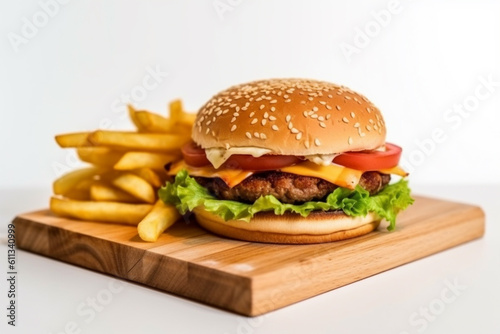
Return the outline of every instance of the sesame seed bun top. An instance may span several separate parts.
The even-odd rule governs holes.
[[[256,147],[271,149],[274,154],[289,155],[334,154],[343,152],[375,149],[385,144],[386,130],[383,118],[379,110],[365,97],[345,87],[326,82],[302,79],[270,79],[237,85],[221,92],[210,99],[199,111],[193,128],[192,139],[203,148]]]

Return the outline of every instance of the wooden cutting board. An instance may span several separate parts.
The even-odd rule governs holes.
[[[140,240],[135,227],[92,222],[86,222],[57,217],[46,210],[23,214],[15,218],[17,242],[18,247],[66,262],[129,280],[248,316],[259,315],[339,287],[480,237],[484,234],[484,213],[479,207],[470,205],[416,196],[416,202],[398,217],[397,231],[389,232],[381,225],[378,230],[362,237],[333,243],[310,245],[279,245],[244,242],[221,238],[206,232],[194,223],[178,222],[155,243],[148,243]]]

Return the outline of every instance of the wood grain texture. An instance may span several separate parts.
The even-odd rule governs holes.
[[[17,242],[18,247],[53,258],[159,289],[248,316],[259,315],[339,287],[460,244],[481,237],[484,233],[484,213],[479,207],[458,203],[416,196],[415,204],[399,216],[396,231],[387,232],[383,223],[377,231],[361,237],[332,243],[309,245],[282,245],[251,243],[221,238],[206,232],[195,223],[178,222],[154,243],[147,243],[140,240],[135,227],[121,225],[78,221],[55,216],[47,210],[23,214],[15,218]]]

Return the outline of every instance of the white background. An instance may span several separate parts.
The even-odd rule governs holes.
[[[413,313],[436,300],[448,281],[458,280],[468,289],[423,331],[430,333],[498,332],[500,312],[498,206],[496,202],[500,180],[498,150],[500,123],[500,47],[500,1],[400,1],[392,15],[386,16],[391,1],[262,1],[255,0],[143,1],[72,1],[52,8],[52,17],[28,37],[22,35],[35,17],[43,21],[44,5],[52,0],[4,1],[0,4],[0,217],[2,233],[15,214],[47,206],[52,181],[63,170],[78,167],[73,154],[56,146],[54,134],[107,127],[131,129],[123,108],[125,96],[138,91],[151,70],[169,74],[160,77],[157,87],[130,101],[139,107],[165,113],[168,101],[179,97],[193,113],[214,93],[236,83],[271,77],[307,77],[343,84],[367,96],[382,110],[388,127],[388,140],[404,147],[404,158],[411,170],[411,182],[416,192],[481,205],[487,213],[487,233],[482,239],[427,258],[269,314],[261,323],[127,282],[124,291],[88,325],[74,310],[81,302],[105,289],[112,278],[19,250],[19,328],[7,327],[3,310],[1,326],[13,332],[61,333],[69,322],[75,321],[84,333],[112,332],[227,333],[262,333],[301,332],[417,333],[419,328],[408,320]],[[475,103],[461,117],[452,111],[465,103]],[[5,305],[6,280],[0,280],[0,305]],[[444,140],[438,143],[430,139],[436,130]],[[349,46],[358,50],[349,56],[341,51]],[[5,243],[0,243],[0,258],[6,255]],[[481,81],[490,78],[496,84],[486,87]],[[214,4],[230,6],[216,11]]]
[[[232,0],[184,1],[71,1],[51,9],[53,15],[44,23],[42,5],[37,1],[2,2],[0,9],[0,66],[1,146],[0,183],[2,187],[48,187],[58,174],[76,165],[73,151],[59,149],[53,139],[54,134],[108,127],[127,130],[130,126],[123,108],[126,95],[135,92],[129,100],[139,107],[166,114],[166,103],[175,98],[182,98],[187,108],[194,112],[213,94],[236,83],[271,77],[309,77],[343,84],[366,95],[383,111],[388,128],[388,140],[404,147],[404,158],[410,166],[411,182],[415,184],[470,184],[500,182],[498,151],[497,146],[500,128],[500,3],[493,1],[400,1],[393,5],[388,1],[258,1]],[[169,74],[161,76],[156,88],[137,94],[149,69]],[[477,100],[474,95],[483,78],[490,78],[496,83],[489,91],[482,87],[479,92],[490,95]],[[447,110],[464,103],[470,103],[464,114],[447,114]],[[431,143],[432,133],[439,127],[445,141]],[[26,20],[39,25],[38,31],[27,35]],[[357,50],[347,57],[341,47]],[[214,4],[226,4],[217,11]]]

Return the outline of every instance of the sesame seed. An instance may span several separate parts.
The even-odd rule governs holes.
[[[306,101],[301,101],[300,103],[302,104],[306,104]]]
[[[354,124],[354,128],[359,128],[360,126],[359,122],[357,122]]]
[[[265,107],[265,105],[263,104],[261,105],[260,106],[260,110],[264,109]]]
[[[376,124],[372,127],[376,130],[378,129],[378,126]]]
[[[289,96],[290,95],[285,94],[284,93],[283,98],[287,99]]]
[[[268,112],[265,112],[263,116],[263,117],[267,119],[269,116]]]
[[[367,131],[371,131],[371,127],[369,125],[365,125],[367,126],[365,127]]]
[[[304,144],[307,149],[308,147],[309,149],[310,145],[309,141],[305,141]]]
[[[209,119],[206,123],[207,126],[211,124],[213,122],[210,120]]]
[[[311,109],[316,112],[318,111],[318,107],[315,106]]]
[[[313,97],[308,97],[309,102],[310,101],[313,101],[314,100]]]
[[[234,103],[229,106],[232,108],[233,108],[237,106],[237,104],[234,104]]]
[[[296,135],[295,139],[296,137],[296,140],[300,140],[302,137],[302,132],[300,132]]]
[[[348,100],[351,100],[351,97],[346,95],[343,97]]]
[[[308,114],[308,111],[304,111],[303,114],[303,116],[307,118]]]
[[[233,115],[234,117],[238,117],[240,114],[238,112],[234,112]]]
[[[327,114],[326,116],[326,120],[329,120],[331,116],[331,114]]]
[[[342,120],[343,122],[348,123],[349,123],[349,120],[345,117],[343,117]]]
[[[315,138],[314,142],[316,146],[320,146],[321,144],[320,140],[317,138]]]
[[[326,105],[326,109],[331,110],[332,110],[332,107],[328,105]]]
[[[274,131],[278,131],[279,129],[277,125],[273,125],[272,128]]]
[[[292,99],[287,99],[283,102],[287,102],[287,103],[292,101],[290,100]]]
[[[369,123],[374,124],[374,121],[371,119],[369,119]]]
[[[263,139],[267,139],[267,137],[264,133],[260,133],[260,138]]]
[[[222,113],[223,114],[227,114],[229,111],[229,109],[225,109]],[[239,111],[240,108],[238,107],[236,107],[236,111]]]
[[[338,105],[336,105],[336,109],[340,111],[341,109],[342,108]]]
[[[263,127],[266,123],[268,121],[266,119],[262,119],[261,123]]]
[[[325,105],[326,105],[326,102],[324,101],[319,101],[320,104]]]
[[[366,134],[363,132],[361,134],[360,132],[360,137],[365,137]]]
[[[292,128],[291,131],[291,132],[295,134],[299,133],[299,132],[296,128]]]
[[[251,112],[249,115],[250,118],[254,116],[255,114],[255,112]]]
[[[272,100],[268,103],[273,103],[271,104],[277,103],[277,100],[275,99],[273,100]]]
[[[368,113],[371,113],[371,110],[368,106],[366,109]]]
[[[326,128],[326,127],[325,123],[321,122],[320,121],[319,125],[324,128]]]
[[[353,112],[351,112],[350,115],[352,118],[355,118],[355,113]]]
[[[258,122],[258,119],[256,118],[254,118],[251,122],[252,125]]]
[[[209,127],[208,129],[207,127],[205,134],[208,134],[210,131]]]
[[[317,114],[313,114],[312,113],[311,118],[316,119],[318,118],[318,115]]]
[[[332,98],[334,97],[330,94],[328,94],[328,98]]]
[[[251,139],[252,137],[251,133],[250,132],[246,132],[245,134],[247,138]]]
[[[211,135],[215,137],[215,131],[212,130],[211,134],[213,134]]]
[[[289,130],[293,128],[293,124],[291,121],[288,125],[288,128]]]
[[[350,138],[349,136],[348,140],[348,144],[351,145],[353,141],[351,136]]]
[[[239,113],[240,108],[238,105],[235,109],[237,113],[238,111]]]
[[[324,121],[325,120],[324,116],[319,116],[318,119],[318,121]]]
[[[257,101],[255,102],[262,101],[262,98],[260,97],[254,100]]]
[[[288,114],[285,119],[287,123],[290,122],[291,118],[292,117]]]
[[[269,120],[271,121],[275,121],[276,119],[276,117],[271,115],[270,117],[269,115]]]
[[[235,117],[234,116],[231,120],[231,123],[235,122],[237,118]]]
[[[222,115],[222,111],[219,111],[215,114],[218,116]]]
[[[232,126],[230,131],[232,132],[236,130],[237,126],[235,125]]]
[[[275,107],[271,107],[270,109],[273,113],[276,109]]]
[[[259,138],[260,138],[260,134],[258,132],[254,132],[253,136],[254,134],[254,137]]]

